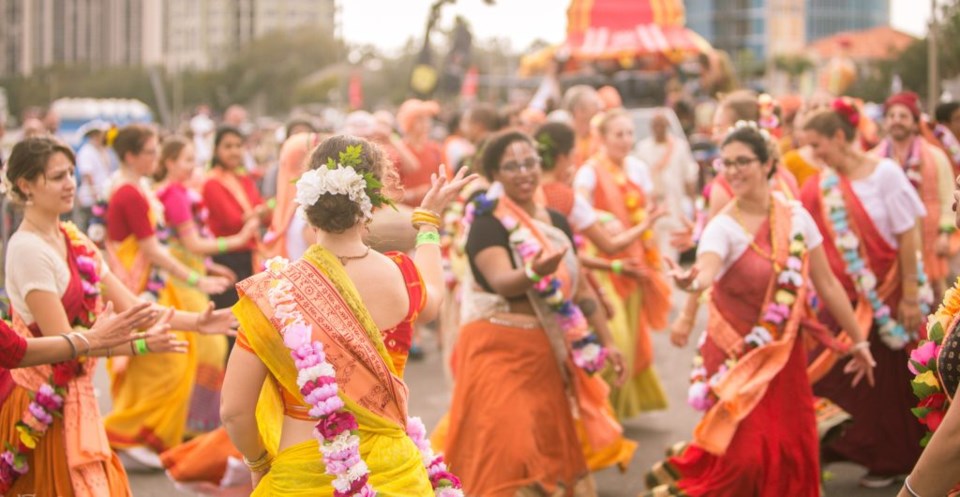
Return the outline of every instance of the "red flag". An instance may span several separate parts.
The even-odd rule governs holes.
[[[352,110],[357,110],[362,108],[363,104],[363,100],[362,77],[360,71],[354,71],[351,76],[349,83],[348,91],[349,105]]]

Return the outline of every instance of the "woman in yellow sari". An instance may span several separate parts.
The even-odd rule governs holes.
[[[95,327],[99,318],[110,318],[103,302],[112,303],[121,312],[141,304],[102,260],[96,247],[71,223],[60,223],[60,215],[72,211],[76,190],[73,153],[68,146],[49,138],[33,138],[15,145],[6,174],[12,197],[25,204],[24,221],[10,240],[6,262],[6,289],[11,299],[12,327],[21,337],[61,337],[71,345],[70,361],[51,366],[43,365],[14,370],[0,380],[0,445],[5,449],[0,461],[0,494],[52,497],[130,496],[129,486],[122,466],[110,447],[101,420],[92,382],[97,357],[128,356],[147,357],[170,351],[184,352],[186,344],[163,332],[171,326],[181,329],[226,330],[233,321],[227,313],[165,313],[152,332],[133,342],[107,347],[102,341],[98,347],[70,329]],[[52,385],[62,390],[60,406],[55,408],[39,400]],[[158,312],[148,312],[127,324],[142,327],[157,321]],[[13,473],[6,465],[13,460]],[[46,413],[38,410],[37,401]]]
[[[107,260],[111,270],[131,292],[164,305],[175,305],[175,298],[168,277],[183,281],[205,293],[219,293],[229,285],[229,280],[223,277],[204,276],[174,258],[164,245],[166,233],[160,224],[163,209],[149,187],[148,178],[155,172],[157,165],[158,141],[153,129],[141,125],[129,125],[120,130],[112,144],[122,164],[112,184],[106,216],[107,232],[106,240]],[[191,336],[182,334],[182,339],[191,343],[188,354],[173,356],[146,356],[111,360],[109,367],[114,410],[104,419],[111,446],[137,463],[154,468],[162,467],[156,454],[182,441],[196,368],[196,349]]]
[[[323,141],[311,155],[309,169],[298,182],[297,199],[312,226],[317,229],[317,241],[298,262],[289,263],[281,259],[268,260],[267,271],[238,284],[241,297],[234,309],[242,327],[228,364],[221,410],[222,422],[253,473],[254,495],[314,496],[351,495],[362,487],[371,487],[384,496],[432,496],[434,488],[455,488],[456,478],[432,463],[429,477],[422,460],[429,449],[422,426],[407,421],[407,388],[401,379],[390,350],[398,346],[396,329],[409,313],[411,294],[407,279],[396,261],[365,246],[361,237],[374,207],[390,202],[380,193],[382,176],[389,164],[379,147],[356,137],[336,136]],[[419,230],[415,261],[426,288],[426,300],[420,315],[429,321],[438,313],[443,288],[437,212],[441,211],[463,185],[473,179],[462,172],[449,182],[441,171],[412,220]],[[349,450],[351,457],[337,460],[336,455]]]
[[[245,246],[256,234],[259,224],[258,218],[250,218],[238,234],[227,237],[212,237],[202,231],[204,210],[199,194],[188,187],[196,169],[193,144],[177,135],[164,140],[160,152],[157,170],[153,176],[156,182],[156,195],[163,208],[164,223],[171,230],[167,248],[177,260],[199,275],[210,274],[227,278],[231,284],[236,282],[236,275],[228,268],[205,259],[205,257]],[[195,376],[186,422],[188,434],[193,435],[210,431],[219,426],[219,399],[228,348],[227,338],[223,336],[197,336],[192,343],[196,357]],[[209,306],[210,296],[185,280],[172,278],[167,288],[171,306],[183,311],[201,312]]]

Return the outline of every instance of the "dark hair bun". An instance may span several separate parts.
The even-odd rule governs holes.
[[[307,218],[311,225],[329,233],[341,233],[351,228],[362,218],[363,214],[358,204],[350,199],[347,195],[339,194],[322,194],[314,204],[304,208]]]

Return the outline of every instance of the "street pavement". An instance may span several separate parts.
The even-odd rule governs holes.
[[[640,446],[629,469],[624,474],[616,469],[609,469],[596,474],[600,497],[636,497],[643,489],[643,477],[648,468],[663,457],[664,450],[674,443],[688,439],[698,419],[698,413],[686,404],[687,378],[693,354],[693,343],[681,350],[670,345],[668,334],[664,332],[654,335],[655,362],[670,400],[670,408],[665,411],[645,414],[624,423],[626,436],[638,442]],[[440,355],[433,337],[428,335],[424,341],[426,356],[423,361],[411,361],[406,368],[406,379],[410,389],[410,413],[421,417],[428,428],[434,426],[447,409],[450,396],[448,387],[442,371]],[[859,487],[857,483],[865,470],[854,465],[836,464],[829,468],[832,476],[825,486],[827,497],[893,497],[900,487],[870,490]],[[176,491],[163,473],[141,474],[130,474],[134,497],[166,497],[191,495]],[[105,413],[109,407],[108,390],[105,374],[98,374],[101,408]],[[701,329],[704,320],[701,312],[697,330]]]

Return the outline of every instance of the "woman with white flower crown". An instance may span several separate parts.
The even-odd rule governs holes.
[[[810,282],[856,343],[848,349],[852,358],[845,372],[854,373],[853,383],[873,384],[873,360],[842,287],[829,268],[818,227],[800,204],[772,191],[768,180],[775,171],[774,142],[752,122],[739,122],[724,140],[720,151],[724,175],[734,193],[734,200],[709,222],[701,238],[696,264],[684,272],[671,263],[671,274],[679,288],[698,294],[709,288],[709,317],[692,373],[688,400],[695,409],[705,411],[689,445],[674,449],[674,455],[654,466],[647,479],[650,496],[775,496],[816,497],[820,495],[817,433],[804,339],[808,335],[841,350],[808,312],[806,294]]]
[[[924,205],[899,165],[888,159],[878,159],[859,152],[853,144],[860,117],[858,110],[848,101],[837,98],[830,107],[810,116],[804,125],[808,141],[814,153],[827,167],[806,182],[800,197],[825,237],[824,249],[833,271],[843,284],[848,302],[853,302],[860,327],[869,333],[870,349],[877,361],[876,388],[852,387],[842,378],[843,363],[837,364],[828,356],[826,361],[816,360],[814,366],[828,371],[815,386],[816,393],[833,401],[853,416],[853,423],[842,436],[824,447],[823,462],[848,461],[865,466],[868,472],[860,481],[863,486],[878,488],[893,484],[897,476],[908,473],[919,457],[924,428],[913,419],[909,410],[916,405],[910,384],[911,374],[907,368],[908,346],[916,339],[924,309],[933,300],[919,257],[918,219],[925,217]],[[835,328],[836,313],[830,309],[821,315],[825,324]]]
[[[295,263],[275,258],[267,262],[267,271],[239,283],[240,300],[234,308],[242,329],[229,361],[223,387],[221,415],[224,426],[253,474],[254,496],[331,496],[364,495],[401,496],[460,495],[459,482],[431,450],[422,423],[407,416],[407,388],[391,355],[409,345],[412,320],[418,315],[430,321],[439,309],[443,286],[438,230],[439,214],[460,189],[471,180],[464,169],[451,180],[440,172],[411,220],[418,231],[414,261],[398,254],[380,254],[364,244],[362,236],[375,208],[392,203],[381,191],[390,164],[379,147],[359,138],[339,135],[326,139],[310,156],[308,171],[298,180],[296,200],[317,232],[317,242]]]

